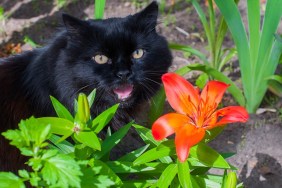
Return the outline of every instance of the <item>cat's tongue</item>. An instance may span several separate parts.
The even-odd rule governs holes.
[[[113,92],[117,95],[119,100],[125,100],[129,97],[130,97],[133,90],[133,85],[128,84],[124,84],[114,89]]]

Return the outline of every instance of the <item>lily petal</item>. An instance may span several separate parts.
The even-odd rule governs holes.
[[[248,121],[249,115],[245,108],[240,106],[230,106],[218,110],[216,111],[215,112],[212,116],[216,116],[218,121],[219,118],[220,120],[213,124],[208,124],[210,125],[205,128],[207,129],[211,129],[217,126],[225,125],[225,124],[238,122],[242,122],[244,123]]]
[[[204,103],[204,106],[205,110],[211,112],[215,110],[221,101],[224,94],[224,93],[229,86],[229,85],[223,82],[217,81],[209,81],[207,85],[204,88],[201,94],[201,98]],[[204,110],[203,108],[202,110]]]
[[[182,77],[174,73],[167,73],[162,76],[162,81],[164,85],[164,88],[166,93],[167,99],[172,108],[177,112],[184,114],[191,115],[192,113],[195,109],[199,102],[200,99],[199,92],[194,88],[195,87]]]
[[[189,155],[189,151],[191,147],[195,145],[202,140],[205,134],[205,130],[202,128],[197,128],[193,125],[186,125],[178,130],[176,133],[175,142],[176,148],[176,152],[178,157],[181,162],[183,162],[187,159]]]
[[[161,140],[171,135],[176,132],[179,128],[189,123],[189,120],[187,116],[180,114],[174,113],[171,113],[164,115],[157,119],[152,126],[152,133],[155,139],[157,140]]]

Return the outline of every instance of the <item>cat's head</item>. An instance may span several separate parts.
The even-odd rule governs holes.
[[[67,32],[68,40],[68,44],[63,58],[73,78],[70,84],[74,89],[88,92],[97,87],[97,102],[112,104],[119,103],[125,108],[132,107],[133,105],[149,98],[156,93],[161,83],[161,75],[167,72],[172,60],[172,57],[165,38],[157,34],[155,28],[157,23],[158,9],[158,3],[154,2],[140,12],[123,18],[112,18],[101,20],[91,20],[83,21],[65,14],[63,15],[63,19]]]

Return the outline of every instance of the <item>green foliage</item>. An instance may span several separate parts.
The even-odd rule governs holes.
[[[278,40],[274,36],[281,18],[282,13],[281,9],[282,5],[282,1],[278,0],[268,0],[266,6],[265,14],[263,22],[261,22],[260,9],[260,5],[259,0],[254,1],[250,0],[247,1],[247,10],[249,34],[246,32],[243,21],[237,6],[236,5],[233,0],[219,1],[221,0],[215,0],[218,7],[225,20],[232,35],[237,48],[244,92],[246,99],[246,107],[249,112],[254,113],[259,106],[267,89],[267,78],[272,75],[273,75],[279,61],[282,50],[282,43]],[[264,23],[261,27],[260,23]]]
[[[95,7],[94,18],[97,19],[102,19],[104,15],[104,11],[106,2],[106,0],[95,0],[95,5],[94,9]]]
[[[29,45],[33,48],[39,47],[41,46],[37,44],[28,36],[24,36],[24,43],[25,43]]]

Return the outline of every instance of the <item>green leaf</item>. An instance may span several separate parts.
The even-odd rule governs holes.
[[[183,162],[180,162],[178,159],[177,163],[178,171],[178,178],[180,183],[183,188],[189,188],[193,187],[191,181],[189,165],[188,165],[187,161]]]
[[[110,121],[114,115],[118,108],[119,104],[117,104],[109,108],[96,117],[92,122],[92,127],[94,130],[94,132],[99,133]]]
[[[30,175],[29,177],[29,174],[27,170],[18,170],[18,172],[19,176],[25,179],[29,179]]]
[[[73,122],[66,119],[59,118],[53,117],[44,117],[42,118],[37,118],[38,122],[46,126],[49,125],[51,125],[51,131],[53,134],[64,135],[70,135],[74,132],[74,128],[75,126]]]
[[[207,143],[211,141],[215,138],[224,130],[225,126],[219,126],[217,127],[216,127],[210,130],[207,130],[203,140],[206,144]]]
[[[150,145],[149,149],[150,148],[154,146],[157,146],[161,143],[159,142],[154,139],[150,129],[144,127],[136,124],[133,124],[133,126],[138,133],[139,135],[145,143]],[[165,158],[160,158],[159,160],[164,163],[168,163],[172,162],[172,159],[169,157],[163,157]]]
[[[169,187],[172,181],[176,175],[178,170],[177,164],[170,164],[163,172],[159,179],[157,183],[158,187],[160,187],[164,188]]]
[[[116,160],[119,161],[124,161],[133,162],[135,160],[140,156],[148,149],[149,145],[150,144],[148,144],[144,146],[139,148],[139,149],[133,151],[123,156]]]
[[[198,57],[206,64],[208,64],[208,60],[206,59],[206,55],[199,51],[191,47],[186,45],[176,44],[171,43],[170,45],[169,43],[169,48],[175,50],[186,52],[189,52],[194,55]]]
[[[152,125],[154,121],[155,121],[162,115],[164,107],[165,101],[166,95],[165,97],[165,92],[163,87],[161,87],[159,91],[157,93],[151,100],[151,105],[149,111],[148,117],[149,121],[149,125]]]
[[[64,108],[64,105],[60,103],[57,99],[51,96],[50,96],[52,104],[56,112],[56,113],[60,119],[61,118],[66,119],[70,121],[73,121],[74,119],[71,114],[66,108],[65,106]]]
[[[208,75],[206,73],[202,73],[197,79],[196,81],[196,85],[200,88],[203,89],[206,84],[208,81]]]
[[[116,173],[119,174],[125,174],[138,173],[142,174],[146,173],[151,174],[160,174],[164,171],[167,166],[167,164],[158,163],[158,162],[142,164],[143,165],[133,165],[133,163],[132,162],[116,161],[109,161],[105,163]]]
[[[221,168],[226,169],[230,169],[230,166],[222,156],[214,150],[205,144],[204,143],[200,143],[195,146],[193,146],[190,150],[190,157],[196,159],[201,163],[208,167]],[[188,160],[190,161],[189,158]]]
[[[104,14],[105,4],[106,4],[106,0],[95,0],[95,19],[102,19]]]
[[[132,125],[133,122],[131,122],[121,128],[113,134],[105,139],[102,143],[102,150],[100,152],[96,152],[95,154],[95,158],[98,159],[102,158],[104,156],[110,152],[112,148],[118,144],[124,136],[125,136]]]
[[[55,148],[57,148],[61,153],[66,154],[73,153],[74,151],[74,146],[69,142],[65,140],[61,142],[59,142],[61,139],[62,138],[56,135],[51,135],[51,138],[50,136],[49,140],[53,145],[54,143]]]
[[[45,147],[46,145],[45,141],[50,135],[50,129],[51,129],[50,125],[45,125],[33,117],[29,119],[24,121],[22,120],[19,125],[19,130],[9,130],[6,132],[2,133],[3,136],[8,139],[11,140],[11,144],[15,146],[20,149],[26,148],[39,147]]]
[[[90,158],[94,151],[92,148],[87,146],[83,144],[76,144],[75,147],[75,152],[74,150],[75,156],[75,158],[79,160],[86,160]]]
[[[93,131],[88,130],[86,131],[81,131],[74,134],[75,139],[76,139],[81,143],[92,148],[96,150],[101,150],[101,144],[98,137],[97,136]]]
[[[87,97],[89,105],[90,109],[91,108],[94,102],[96,94],[96,89],[94,89]]]
[[[19,177],[14,174],[10,172],[0,172],[0,187],[3,188],[25,188],[25,186],[23,182]]]
[[[81,179],[81,186],[84,187],[98,187],[96,188],[105,187],[111,187],[116,186],[114,187],[119,187],[122,185],[122,181],[121,180],[106,164],[99,160],[91,159],[89,162],[90,167],[82,165],[81,170],[83,174],[82,178]]]
[[[225,188],[236,188],[237,181],[237,177],[235,172],[229,172],[227,176],[227,180],[225,186]]]
[[[133,163],[134,165],[138,165],[142,164],[156,160],[157,160],[163,157],[170,156],[174,154],[175,154],[175,149],[170,147],[162,146],[163,147],[154,148],[146,152],[136,159]]]
[[[55,154],[54,156],[54,151],[52,150],[48,150],[47,152],[43,154],[42,159],[43,161],[44,159],[44,165],[41,171],[43,180],[46,181],[47,185],[56,185],[56,187],[80,187],[80,177],[82,174],[79,166],[73,158],[67,155],[61,154]]]
[[[123,187],[126,188],[136,187],[139,188],[146,188],[148,187],[153,188],[152,186],[158,181],[154,179],[150,179],[148,180],[135,180],[127,181],[123,181]]]

